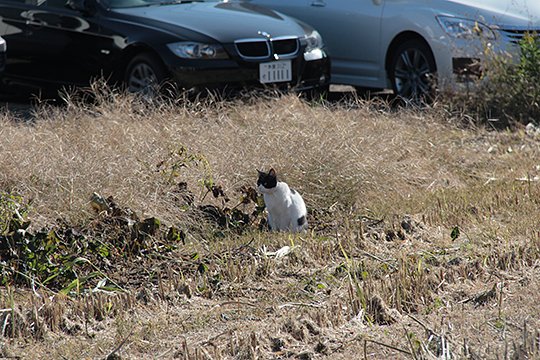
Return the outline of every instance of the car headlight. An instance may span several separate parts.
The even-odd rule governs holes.
[[[484,24],[478,21],[454,17],[444,16],[437,16],[436,18],[443,29],[447,34],[453,37],[463,39],[470,39],[479,38],[489,40],[495,39],[495,35],[494,31]]]
[[[305,39],[307,44],[306,47],[305,52],[309,52],[316,49],[320,49],[324,46],[322,38],[318,31],[314,30],[312,32],[306,35]]]
[[[208,44],[193,42],[178,42],[176,43],[167,44],[168,48],[176,55],[182,58],[189,59],[225,59],[230,58],[222,46],[217,44]]]
[[[7,49],[6,42],[3,38],[0,37],[0,52],[6,52]]]
[[[318,31],[314,30],[311,33],[307,34],[305,38],[306,42],[306,46],[304,54],[304,58],[306,61],[310,61],[322,59],[324,57],[322,49],[323,45],[324,46],[322,38]]]

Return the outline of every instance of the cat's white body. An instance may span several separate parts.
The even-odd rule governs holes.
[[[283,231],[299,232],[307,230],[307,219],[306,221],[307,211],[304,201],[299,193],[289,188],[287,184],[283,182],[277,182],[276,186],[272,188],[266,188],[262,185],[258,185],[258,189],[263,195],[268,214],[268,223],[272,231]]]

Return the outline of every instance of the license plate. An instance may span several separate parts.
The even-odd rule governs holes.
[[[290,60],[283,60],[281,61],[277,61],[259,64],[259,76],[260,82],[264,84],[266,83],[287,82],[292,80],[292,68]]]

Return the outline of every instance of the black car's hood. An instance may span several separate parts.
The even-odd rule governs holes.
[[[195,2],[191,3],[170,5],[157,5],[142,7],[114,9],[115,12],[158,21],[199,32],[220,42],[229,43],[239,39],[248,38],[260,38],[263,31],[272,37],[296,35],[302,36],[306,33],[301,25],[292,19],[275,11],[244,2]]]

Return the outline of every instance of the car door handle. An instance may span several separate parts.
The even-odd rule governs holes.
[[[314,7],[324,7],[326,6],[326,2],[323,0],[313,0],[310,5]]]

